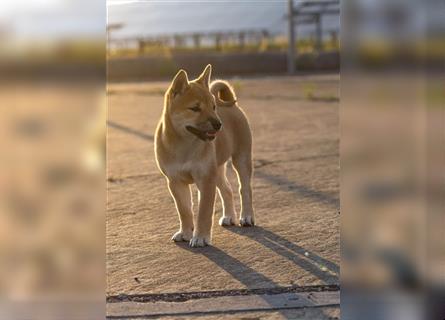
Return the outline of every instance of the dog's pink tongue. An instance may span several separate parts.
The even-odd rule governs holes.
[[[205,133],[209,136],[213,136],[212,137],[216,135],[217,132],[215,131],[209,131]]]

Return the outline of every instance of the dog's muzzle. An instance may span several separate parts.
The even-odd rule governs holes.
[[[186,126],[186,129],[190,132],[196,136],[200,139],[204,141],[211,141],[215,139],[216,138],[217,130],[201,130],[196,128],[192,126]]]
[[[209,121],[214,129],[217,131],[221,129],[222,125],[221,121],[215,118],[209,118]]]

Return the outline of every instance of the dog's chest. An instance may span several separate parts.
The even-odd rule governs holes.
[[[205,163],[194,161],[188,160],[190,161],[180,162],[173,161],[165,164],[165,169],[167,176],[174,179],[178,179],[183,180],[189,182],[193,182],[193,176],[201,172],[206,170],[206,166]]]

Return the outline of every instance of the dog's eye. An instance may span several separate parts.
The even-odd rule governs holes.
[[[194,112],[199,112],[201,111],[201,107],[200,109],[199,104],[196,104],[196,105],[190,108],[188,108]]]

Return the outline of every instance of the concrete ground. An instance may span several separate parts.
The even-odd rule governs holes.
[[[230,79],[238,94],[238,101],[249,117],[254,137],[254,172],[253,187],[257,226],[253,228],[222,228],[216,223],[221,214],[221,205],[218,198],[214,222],[212,247],[193,249],[184,244],[175,244],[169,240],[178,228],[178,218],[164,179],[156,167],[153,149],[153,134],[163,106],[163,94],[169,83],[165,82],[112,84],[108,85],[107,204],[107,295],[110,301],[126,295],[137,295],[149,297],[156,294],[164,294],[165,299],[175,299],[175,293],[218,291],[231,296],[231,290],[246,290],[255,294],[255,289],[264,289],[265,294],[273,294],[276,288],[291,287],[300,288],[317,285],[335,285],[339,283],[339,129],[338,116],[339,76],[330,75],[303,77],[266,77],[254,79]],[[338,306],[280,311],[272,310],[228,315],[209,313],[207,319],[274,319],[330,319],[340,317]],[[233,170],[228,171],[235,191],[237,187]]]

